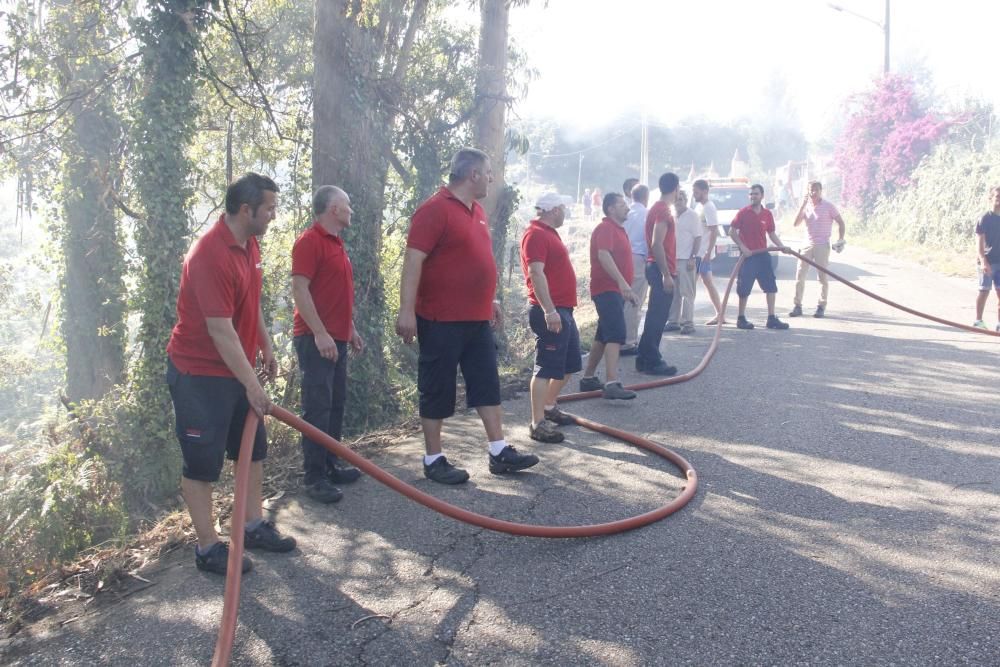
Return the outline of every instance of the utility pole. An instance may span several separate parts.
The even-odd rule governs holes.
[[[886,76],[890,70],[890,0],[885,0],[885,9],[884,20],[882,25],[884,34],[884,70],[883,72]]]
[[[639,175],[640,183],[648,186],[649,160],[648,123],[647,114],[643,111],[641,122],[640,166],[640,173]]]
[[[886,75],[890,72],[890,0],[885,0],[884,13],[884,21],[880,22],[867,16],[858,13],[833,3],[828,3],[828,6],[832,9],[839,12],[849,14],[879,27],[884,32],[884,49],[883,74]]]
[[[580,153],[579,157],[578,170],[578,175],[577,192],[576,199],[577,203],[581,203],[581,191],[582,169],[582,163],[584,158],[584,154]]]

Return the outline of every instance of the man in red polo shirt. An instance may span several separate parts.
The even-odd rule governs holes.
[[[675,288],[674,280],[677,275],[676,260],[676,225],[670,209],[676,198],[679,182],[678,176],[671,172],[665,172],[659,178],[660,199],[649,209],[646,219],[646,238],[649,249],[645,271],[650,293],[646,316],[636,358],[636,370],[643,373],[664,376],[671,376],[677,373],[677,368],[665,362],[659,349],[665,325],[668,320]]]
[[[618,377],[618,364],[621,346],[625,344],[627,335],[624,311],[625,301],[635,303],[635,297],[631,289],[633,271],[631,243],[624,228],[629,209],[620,193],[609,193],[603,198],[602,207],[605,217],[594,229],[590,243],[591,280],[590,290],[598,315],[598,325],[580,385],[581,392],[601,390],[603,399],[633,400],[637,394],[633,391],[624,389]],[[603,384],[596,376],[596,369],[603,357],[605,361],[606,380]]]
[[[256,237],[264,234],[275,215],[277,186],[271,179],[251,172],[231,184],[226,191],[225,213],[205,235],[194,244],[184,261],[177,304],[177,321],[167,347],[168,359],[167,379],[175,411],[177,433],[183,456],[181,488],[197,535],[196,566],[205,571],[226,574],[229,546],[218,539],[212,510],[212,483],[218,479],[225,457],[237,459],[246,414],[251,407],[261,418],[270,411],[271,404],[254,371],[258,352],[262,355],[265,377],[271,381],[278,370],[260,307],[262,276],[260,252]],[[268,449],[263,421],[258,424],[253,447],[245,533],[245,547],[281,552],[295,549],[295,539],[282,536],[272,523],[262,519],[262,463]],[[245,556],[241,567],[246,573],[253,565]]]
[[[563,198],[555,193],[545,193],[536,202],[537,219],[532,220],[521,241],[521,263],[526,280],[529,304],[529,324],[536,337],[536,372],[530,384],[531,416],[530,438],[542,442],[555,443],[563,441],[564,435],[551,424],[568,425],[576,422],[557,407],[556,400],[569,375],[581,371],[580,336],[572,313],[577,304],[576,277],[568,252],[557,230],[564,223],[565,211]]]
[[[755,281],[759,284],[766,297],[768,312],[766,328],[781,330],[788,329],[788,324],[781,321],[775,316],[775,298],[777,287],[769,253],[765,252],[752,253],[765,250],[768,238],[785,253],[789,250],[776,235],[774,219],[770,211],[761,204],[764,193],[763,185],[753,184],[750,191],[750,205],[739,210],[730,227],[730,236],[739,247],[744,257],[744,261],[737,278],[737,294],[739,298],[739,308],[737,324],[738,329],[751,330],[755,326],[744,317],[748,298]]]
[[[342,189],[327,185],[317,189],[313,198],[314,224],[300,235],[292,249],[292,285],[295,304],[294,319],[294,344],[302,375],[302,399],[303,419],[337,440],[341,439],[346,398],[348,343],[357,354],[365,347],[353,324],[353,269],[342,239],[342,232],[350,226],[352,211],[349,197]],[[303,435],[301,439],[304,467],[304,486],[308,496],[322,503],[332,503],[341,499],[343,493],[333,484],[353,482],[361,476],[358,470],[345,464],[319,444]]]
[[[519,471],[537,464],[537,456],[522,454],[504,440],[495,340],[492,327],[503,325],[499,304],[494,301],[497,277],[488,222],[478,200],[486,197],[493,176],[488,156],[481,151],[464,147],[451,158],[449,183],[417,208],[412,218],[402,270],[399,312],[395,329],[407,344],[416,337],[419,344],[418,378],[419,410],[425,442],[424,473],[427,478],[447,485],[467,482],[468,472],[452,465],[441,452],[441,431],[444,419],[455,413],[457,370],[460,366],[466,385],[467,405],[477,410],[483,422],[489,443],[489,469],[493,475]]]

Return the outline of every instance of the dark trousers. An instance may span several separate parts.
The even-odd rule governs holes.
[[[645,273],[649,288],[649,301],[642,334],[639,342],[637,355],[637,364],[642,364],[651,368],[663,360],[659,350],[664,328],[668,318],[674,292],[664,290],[663,283],[663,277],[658,265],[654,262],[646,265]]]
[[[321,356],[312,335],[295,336],[294,343],[302,376],[301,401],[304,420],[337,440],[341,439],[346,399],[347,363],[347,342],[337,341],[338,359],[334,362]],[[303,435],[301,440],[305,476],[304,483],[310,484],[322,479],[326,472],[338,459],[321,445]]]

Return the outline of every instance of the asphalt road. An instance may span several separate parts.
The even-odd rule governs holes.
[[[562,541],[511,537],[471,528],[417,506],[366,477],[347,489],[338,506],[315,506],[302,496],[286,497],[275,511],[280,527],[298,538],[301,549],[289,555],[255,555],[256,570],[245,577],[234,665],[697,664],[1000,665],[1000,449],[997,445],[1000,340],[920,321],[834,284],[826,319],[798,318],[788,332],[726,328],[716,360],[700,378],[682,385],[648,391],[630,404],[589,401],[568,406],[583,416],[648,435],[681,453],[699,471],[700,489],[690,505],[662,522],[620,536]],[[505,402],[509,439],[543,457],[536,470],[498,479],[487,472],[482,430],[473,415],[462,414],[447,424],[446,452],[473,475],[462,488],[442,488],[423,479],[419,469],[420,441],[413,437],[376,453],[376,462],[430,493],[477,511],[520,521],[554,524],[606,521],[649,510],[679,492],[680,476],[660,459],[571,426],[564,445],[535,446],[527,437],[527,398]],[[60,628],[52,623],[23,632],[0,650],[1,661],[17,665],[141,665],[208,664],[221,611],[222,579],[196,571],[189,550],[147,576],[157,585]],[[869,289],[945,317],[971,323],[974,291],[969,281],[945,278],[900,261],[851,248],[834,258],[834,269]],[[710,336],[704,326],[692,337],[664,336],[666,359],[687,370],[700,358]],[[779,315],[791,308],[792,264],[779,271]],[[764,296],[751,296],[751,320],[764,324]],[[805,304],[814,304],[818,286],[810,282]]]

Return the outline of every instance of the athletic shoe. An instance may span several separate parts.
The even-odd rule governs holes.
[[[789,328],[788,324],[781,321],[775,316],[768,316],[766,326],[768,329],[781,330],[785,330]]]
[[[677,367],[669,365],[664,361],[662,361],[651,367],[645,367],[641,372],[651,375],[664,376],[674,376],[677,372]]]
[[[996,332],[1000,332],[1000,323],[998,323],[995,330]]]
[[[691,324],[686,324],[681,327],[679,333],[682,335],[690,335],[695,333],[695,327]]]
[[[620,356],[634,356],[638,354],[638,346],[633,344],[634,345],[625,345],[620,348]]]
[[[814,314],[814,318],[823,318],[825,315],[825,305],[818,305]]]
[[[200,554],[196,547],[195,554],[196,569],[226,576],[227,570],[229,555],[229,547],[227,543],[221,541],[216,543],[204,554]],[[252,561],[245,555],[242,558],[242,573],[247,573],[252,569],[253,565]]]
[[[800,304],[796,304],[787,316],[792,317],[798,317],[804,315]]]
[[[287,552],[293,550],[296,546],[296,541],[293,537],[281,535],[272,521],[264,521],[252,531],[244,531],[244,544],[247,549],[257,549],[275,552]]]
[[[341,484],[352,483],[360,478],[361,472],[356,468],[339,460],[334,464],[328,464],[327,471],[327,479],[334,484]]]
[[[579,388],[581,392],[597,391],[602,389],[604,385],[596,376],[592,377],[581,377],[579,384]]]
[[[974,322],[973,327],[984,329],[988,329],[988,327],[984,321],[982,320],[978,320]]]
[[[539,442],[548,443],[558,443],[563,441],[565,437],[563,433],[557,430],[553,424],[546,420],[544,420],[537,425],[530,426],[530,438]]]
[[[667,322],[664,327],[664,332],[675,332],[680,331],[681,327],[675,323]]]
[[[336,502],[342,499],[343,493],[326,478],[322,478],[313,483],[305,484],[305,491],[307,496],[312,499],[323,504],[328,504]]]
[[[545,409],[544,414],[545,419],[558,425],[564,426],[576,424],[576,420],[569,415],[563,412],[556,406],[551,409]]]
[[[736,325],[738,329],[747,330],[751,330],[755,328],[753,324],[748,321],[745,316],[739,316]]]
[[[449,463],[445,456],[440,456],[431,465],[424,464],[424,473],[425,477],[431,480],[442,484],[455,485],[466,482],[469,478],[467,471],[456,467]]]
[[[521,454],[512,445],[506,445],[497,456],[489,455],[489,471],[493,474],[503,474],[523,470],[536,465],[539,461],[538,457],[532,454]]]
[[[606,383],[604,386],[602,396],[604,399],[615,400],[627,400],[634,399],[637,395],[635,391],[625,389],[620,381]]]

